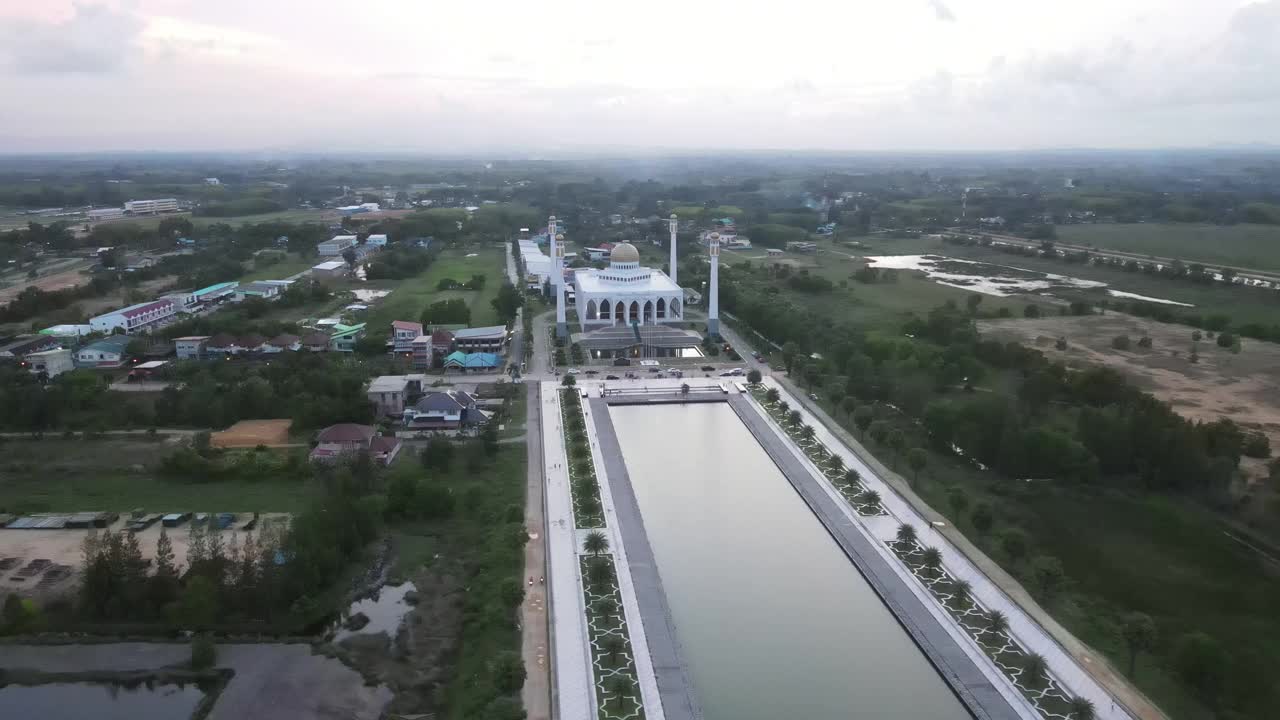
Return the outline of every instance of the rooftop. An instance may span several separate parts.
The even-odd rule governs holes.
[[[506,326],[486,326],[486,327],[466,328],[456,330],[453,334],[454,340],[470,340],[496,338],[506,337]]]

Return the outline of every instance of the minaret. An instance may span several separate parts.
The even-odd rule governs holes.
[[[718,304],[718,261],[720,236],[718,232],[712,232],[709,237],[710,280],[708,306],[708,318],[707,323],[709,335],[718,337],[719,333]]]
[[[568,336],[566,317],[565,300],[566,290],[564,286],[563,264],[564,248],[564,234],[557,234],[554,239],[556,243],[555,248],[555,257],[553,261],[554,271],[558,284],[556,295],[556,329],[557,337],[563,338]]]
[[[678,284],[677,275],[677,236],[678,222],[676,214],[672,213],[669,220],[670,238],[670,251],[669,276],[673,283]]]

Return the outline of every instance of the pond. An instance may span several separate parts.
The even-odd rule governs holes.
[[[67,682],[29,686],[15,685],[0,687],[0,715],[7,718],[37,718],[41,720],[83,720],[88,717],[97,720],[177,720],[190,718],[205,694],[196,684],[162,684],[149,686],[145,684],[134,687],[113,683]]]
[[[369,634],[384,633],[390,638],[394,640],[405,617],[413,605],[407,599],[408,593],[416,591],[415,585],[410,581],[397,585],[385,585],[369,596],[352,603],[337,624],[337,630],[334,636],[335,643],[356,634]],[[367,624],[354,629],[347,627],[347,620],[361,613],[368,620]]]
[[[985,294],[1003,297],[1021,293],[1034,293],[1056,289],[1080,289],[1105,287],[1106,283],[1000,265],[936,255],[899,255],[895,256],[875,256],[866,258],[871,267],[883,269],[903,269],[923,272],[928,278],[940,284],[966,289]]]
[[[969,716],[963,706],[727,403],[657,406],[614,406],[610,411],[685,656],[706,720],[894,718],[904,720],[952,720]]]

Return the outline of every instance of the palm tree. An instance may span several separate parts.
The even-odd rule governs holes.
[[[602,639],[601,646],[602,652],[608,656],[611,664],[616,667],[618,656],[625,648],[625,644],[621,636],[611,634]]]
[[[833,453],[830,456],[828,463],[833,472],[838,473],[844,469],[844,461],[842,457]]]
[[[1048,669],[1047,662],[1044,656],[1038,653],[1032,652],[1024,656],[1021,663],[1023,672],[1020,677],[1029,687],[1037,688],[1041,686],[1046,678],[1046,674]]]
[[[855,486],[860,483],[861,480],[860,475],[856,469],[852,468],[848,468],[845,472],[844,477],[844,482],[851,487]]]
[[[608,585],[614,581],[615,577],[614,569],[612,563],[606,559],[601,561],[597,559],[588,565],[588,580],[592,586]]]
[[[778,401],[780,395],[777,389],[771,387],[766,390],[765,397],[766,401],[770,403],[774,403]]]
[[[800,434],[803,439],[807,441],[813,440],[815,435],[815,431],[812,426],[805,424],[801,429]]]
[[[801,413],[797,410],[793,410],[788,413],[787,418],[790,425],[795,426],[800,424],[802,419]]]
[[[917,535],[916,530],[911,524],[903,523],[898,528],[896,536],[898,542],[909,544],[913,543],[916,539]]]
[[[1008,620],[1006,615],[1002,612],[998,610],[992,610],[986,614],[986,629],[993,634],[997,634],[1004,633],[1008,628]]]
[[[971,594],[971,585],[969,581],[961,579],[953,582],[952,587],[953,597],[957,604],[962,609],[967,609],[972,601]]]
[[[790,407],[788,402],[784,400],[781,400],[778,405],[780,412],[784,414],[788,413]]]
[[[930,546],[923,551],[922,560],[925,568],[931,576],[936,576],[941,568],[942,560],[942,555],[938,548]]]
[[[623,674],[616,674],[606,679],[606,690],[613,696],[613,700],[620,706],[624,697],[630,693],[632,685],[630,677]]]
[[[873,490],[866,490],[858,495],[858,502],[865,505],[874,506],[879,506],[881,499],[879,493]]]
[[[1069,703],[1070,708],[1069,713],[1070,720],[1093,720],[1096,716],[1094,704],[1088,699],[1078,696],[1073,696]]]
[[[598,557],[601,552],[606,552],[609,548],[609,541],[603,532],[596,530],[588,533],[584,540],[584,550],[591,553],[593,557]]]

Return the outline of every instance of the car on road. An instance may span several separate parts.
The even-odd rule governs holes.
[[[700,368],[701,371],[706,372],[711,372],[715,370],[714,366],[709,365],[705,365]]]
[[[568,375],[576,375],[580,373],[581,372],[579,369],[575,368],[571,368],[566,371]]]
[[[605,379],[608,380],[618,380],[619,378],[618,376],[614,375],[607,375]]]
[[[595,375],[599,374],[599,370],[587,370],[586,369],[585,374],[590,375]]]
[[[817,401],[821,398],[815,393],[809,393],[808,395],[809,399],[814,400],[812,401]]]
[[[720,373],[720,377],[732,377],[741,376],[744,374],[742,368],[734,368]]]
[[[648,372],[653,373],[657,373],[661,372],[661,368],[659,367],[650,367],[649,369],[648,367]]]

